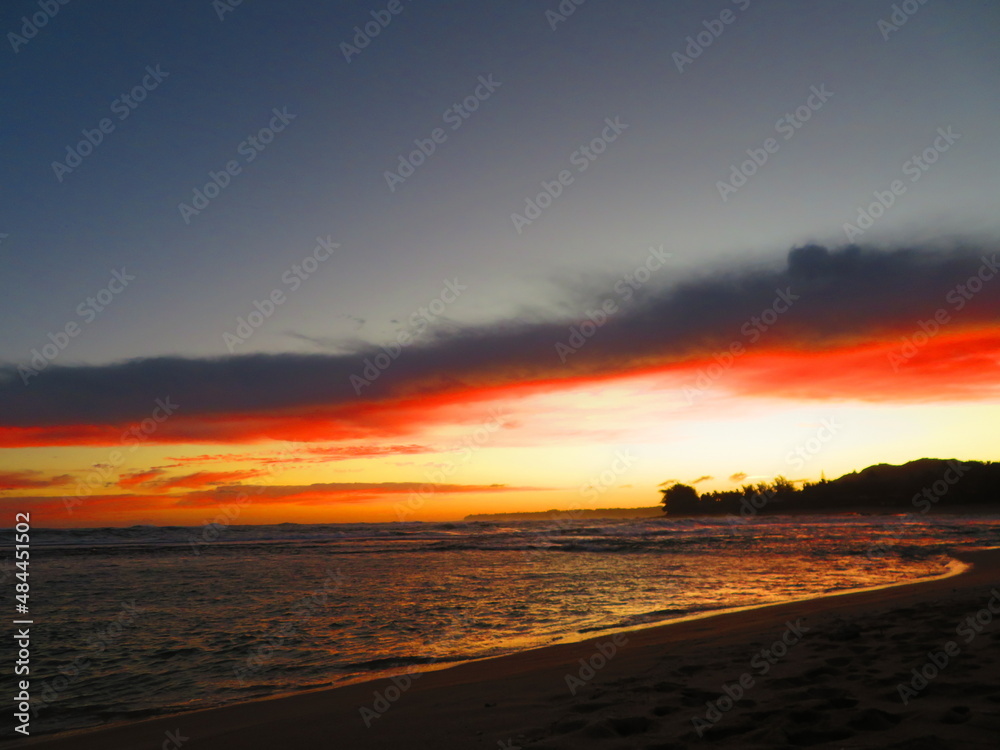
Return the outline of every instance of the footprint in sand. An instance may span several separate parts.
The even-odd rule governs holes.
[[[842,674],[842,670],[827,666],[821,666],[806,671],[798,675],[781,678],[777,678],[770,680],[770,686],[776,689],[808,687],[814,685],[818,682],[822,682],[822,678],[826,676],[838,676]]]
[[[868,708],[847,722],[849,726],[857,730],[870,731],[881,731],[889,729],[897,725],[901,720],[901,716],[873,708]]]
[[[704,671],[705,667],[701,665],[688,665],[676,669],[675,672],[688,677],[692,676],[700,672]]]
[[[755,730],[759,729],[760,725],[756,723],[739,723],[729,722],[716,725],[704,732],[704,739],[713,742],[736,736],[743,735]],[[692,732],[685,736],[693,740],[697,739],[697,735]]]
[[[947,711],[941,719],[942,723],[951,724],[959,724],[968,721],[971,717],[971,709],[966,706],[954,706]]]
[[[649,732],[653,726],[653,722],[648,718],[644,716],[634,716],[630,717],[612,718],[607,720],[607,724],[620,736],[626,737]]]
[[[813,725],[824,720],[824,715],[819,711],[811,709],[795,709],[787,712],[788,718],[796,724]]]
[[[836,710],[841,710],[854,708],[861,702],[857,699],[848,697],[840,697],[836,698],[832,698],[824,704],[825,708]]]
[[[817,745],[830,742],[837,742],[849,739],[854,736],[854,732],[842,727],[837,727],[826,730],[806,729],[786,731],[786,735],[790,744],[798,746],[806,746]]]
[[[862,634],[862,629],[856,625],[845,625],[829,634],[829,639],[838,642],[857,640]]]
[[[808,679],[813,680],[827,676],[838,676],[842,674],[842,670],[829,666],[820,666],[806,671],[803,676]]]
[[[580,719],[562,719],[553,724],[550,730],[552,735],[558,735],[567,734],[578,731],[587,725],[587,721]]]
[[[838,644],[831,643],[826,641],[813,641],[810,645],[811,649],[818,652],[824,652],[841,648]]]
[[[684,687],[684,684],[666,681],[662,681],[653,685],[654,689],[659,692],[673,692]]]
[[[774,716],[782,712],[778,709],[766,710],[756,711],[750,714],[749,713],[749,718],[755,722],[760,723],[764,723],[769,721]]]
[[[825,660],[825,664],[832,667],[842,667],[846,666],[851,663],[852,660],[848,657],[833,657]]]
[[[800,694],[795,698],[804,700],[825,699],[838,698],[847,695],[847,691],[840,688],[829,686],[813,686]]]
[[[719,697],[718,694],[695,688],[687,688],[681,691],[681,705],[687,707],[702,706],[705,702]]]

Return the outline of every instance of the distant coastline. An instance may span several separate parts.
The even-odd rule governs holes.
[[[516,521],[549,520],[565,518],[570,519],[634,518],[663,517],[663,506],[623,508],[579,509],[562,510],[556,509],[534,512],[521,512],[472,514],[465,516],[464,521]]]
[[[802,515],[934,513],[968,514],[1000,512],[1000,463],[923,458],[900,465],[879,464],[829,480],[797,486],[783,477],[730,491],[715,491],[699,494],[695,488],[684,484],[675,484],[659,491],[664,495],[660,505],[652,507],[585,509],[553,509],[537,512],[502,512],[467,515],[464,521],[509,521],[642,518],[656,517],[685,518],[726,515],[748,518],[758,515]]]

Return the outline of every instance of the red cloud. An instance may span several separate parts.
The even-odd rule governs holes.
[[[59,526],[59,522],[93,518],[102,524],[114,520],[119,516],[130,517],[137,512],[169,510],[176,501],[168,497],[136,494],[121,494],[117,495],[93,495],[84,497],[32,496],[10,497],[4,499],[16,501],[27,510],[47,519],[54,526]]]
[[[63,486],[68,484],[72,481],[72,477],[68,475],[48,476],[42,472],[31,470],[8,472],[0,471],[0,491],[19,489],[31,489]]]
[[[160,477],[165,473],[162,469],[155,468],[149,470],[133,472],[122,475],[117,482],[118,486],[124,489],[137,487],[147,483]]]
[[[549,488],[507,486],[498,484],[488,485],[433,485],[414,482],[382,483],[332,483],[296,486],[232,486],[189,492],[180,496],[143,494],[95,495],[82,498],[68,498],[52,496],[33,497],[27,496],[4,498],[9,501],[17,501],[20,507],[53,521],[69,522],[79,525],[92,520],[96,523],[133,522],[140,513],[166,520],[179,514],[187,515],[202,508],[215,508],[249,498],[252,503],[265,509],[269,506],[282,505],[313,506],[355,504],[417,492],[428,494],[455,494],[536,491]]]
[[[912,347],[901,337],[890,340],[870,341],[842,347],[813,351],[773,350],[735,364],[731,374],[723,375],[718,382],[742,395],[761,395],[814,400],[843,399],[882,402],[974,401],[1000,397],[1000,330],[988,329],[951,332],[939,335],[921,347]],[[711,363],[703,361],[699,370],[704,371]]]
[[[766,339],[730,360],[710,350],[678,357],[608,363],[600,374],[568,371],[521,381],[515,373],[493,372],[493,384],[476,386],[470,381],[447,381],[380,401],[358,401],[272,413],[172,416],[147,439],[163,443],[244,443],[269,440],[320,442],[396,438],[411,435],[430,424],[482,422],[484,410],[470,406],[635,376],[662,373],[698,389],[720,388],[738,395],[817,399],[848,399],[904,402],[983,399],[997,397],[1000,378],[1000,328],[960,329],[954,327],[923,343],[910,358],[901,357],[903,341],[899,330],[891,339],[884,335],[817,347]],[[121,441],[122,429],[93,425],[0,427],[0,447],[43,445],[104,445]],[[328,450],[330,459],[420,452],[420,446],[403,445],[392,448],[316,448],[312,453],[318,457]]]
[[[134,489],[142,487],[155,492],[164,492],[180,488],[190,489],[225,484],[259,476],[266,472],[258,470],[221,471],[217,472],[205,471],[180,476],[170,477],[165,476],[166,472],[160,468],[153,468],[148,470],[130,473],[123,476],[118,482],[118,486],[124,489]]]

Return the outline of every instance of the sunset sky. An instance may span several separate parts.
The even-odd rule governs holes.
[[[31,510],[34,526],[196,525],[222,517],[236,523],[447,520],[485,511],[654,506],[663,481],[692,482],[702,492],[783,476],[804,481],[924,457],[1000,459],[1000,161],[999,6],[983,0],[894,5],[848,0],[818,4],[773,0],[662,2],[274,2],[68,3],[36,30],[37,2],[16,0],[0,11],[5,39],[0,94],[6,107],[0,206],[0,503],[10,511]]]

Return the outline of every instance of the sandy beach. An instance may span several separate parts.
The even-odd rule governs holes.
[[[549,647],[435,671],[63,735],[16,742],[12,746],[53,749],[226,748],[531,748],[535,750],[567,748],[827,747],[848,748],[993,748],[1000,729],[1000,550],[961,554],[970,568],[956,576],[872,591],[856,592],[729,613]]]

